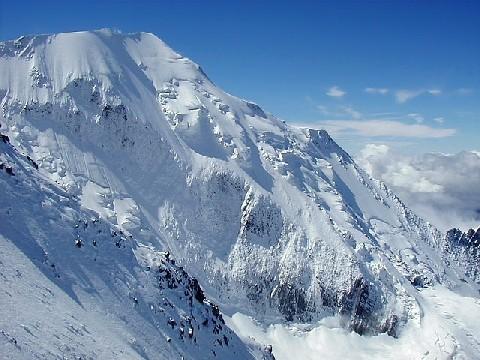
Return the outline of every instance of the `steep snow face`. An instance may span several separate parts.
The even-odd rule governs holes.
[[[95,212],[81,209],[77,199],[61,190],[37,171],[35,162],[22,156],[6,143],[0,142],[0,285],[0,354],[11,359],[70,358],[81,359],[210,359],[216,356],[225,359],[251,359],[250,352],[227,326],[217,306],[207,300],[196,279],[189,276],[168,254],[141,244],[139,240],[99,217]],[[143,237],[152,237],[153,233],[146,233]]]
[[[436,249],[440,246],[440,233],[413,214],[384,185],[369,178],[325,131],[294,128],[264,112],[258,105],[234,97],[217,88],[196,64],[173,51],[154,35],[145,33],[125,35],[105,30],[100,31],[27,37],[0,44],[0,71],[1,125],[13,143],[37,162],[41,172],[108,222],[142,241],[145,245],[167,249],[205,286],[209,295],[232,311],[240,310],[265,321],[289,320],[307,321],[338,313],[346,325],[359,332],[387,332],[394,335],[399,324],[421,320],[416,288],[439,282],[475,291],[473,282],[460,283],[456,274],[463,272],[455,266],[444,266]]]

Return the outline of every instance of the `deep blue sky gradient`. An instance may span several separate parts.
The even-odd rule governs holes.
[[[99,1],[14,1],[0,0],[0,41],[12,39],[24,34],[61,32],[111,27],[127,32],[147,31],[155,33],[177,51],[199,63],[213,81],[229,93],[257,102],[268,111],[290,122],[313,123],[324,120],[351,120],[344,108],[352,108],[361,114],[356,121],[367,121],[372,118],[386,118],[410,124],[414,122],[412,114],[421,114],[422,124],[435,128],[454,128],[458,132],[453,136],[437,139],[399,138],[366,138],[346,135],[338,137],[349,150],[357,151],[364,142],[389,142],[398,146],[407,144],[417,151],[435,151],[454,152],[464,149],[480,149],[480,1],[187,1]],[[399,89],[439,89],[442,93],[438,96],[422,95],[400,104],[392,94]],[[347,92],[342,98],[329,97],[325,93],[334,84]],[[365,87],[389,88],[388,96],[365,94]],[[443,117],[443,124],[432,120],[439,117]]]

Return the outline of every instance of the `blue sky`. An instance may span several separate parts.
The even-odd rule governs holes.
[[[257,102],[268,111],[290,122],[326,127],[345,148],[355,153],[366,143],[385,143],[409,153],[431,151],[452,152],[480,149],[480,1],[172,1],[23,1],[19,2],[0,0],[0,40],[12,39],[24,34],[70,31],[109,27],[117,28],[125,32],[146,31],[155,33],[177,51],[199,63],[214,82],[230,93]]]

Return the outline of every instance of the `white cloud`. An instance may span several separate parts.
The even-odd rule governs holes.
[[[354,119],[358,119],[362,118],[363,115],[358,111],[354,109],[350,106],[345,106],[341,109],[345,112],[344,113],[349,115]]]
[[[372,176],[377,173],[377,169],[373,167],[380,165],[376,162],[369,163],[371,158],[375,160],[378,158],[382,158],[387,155],[390,150],[389,146],[382,144],[368,144],[360,151],[359,162],[364,169],[368,173]]]
[[[326,115],[327,116],[331,114],[327,107],[323,105],[317,105],[316,107],[322,115]]]
[[[408,117],[412,119],[418,123],[422,123],[424,121],[424,117],[421,115],[417,113],[411,113],[407,115]]]
[[[404,103],[409,100],[418,96],[422,94],[424,92],[421,90],[399,90],[395,92],[395,97],[397,102],[400,103]]]
[[[344,134],[348,133],[362,136],[373,137],[389,136],[396,137],[431,138],[441,138],[451,136],[455,134],[456,130],[447,128],[433,128],[429,126],[421,124],[406,124],[399,121],[376,119],[370,120],[328,120],[307,124],[300,124],[300,126],[306,126],[316,128],[323,128],[333,134]]]
[[[395,153],[385,144],[368,144],[360,153],[357,160],[362,167],[374,177],[383,180],[399,195],[401,199],[419,215],[443,231],[456,226],[465,229],[480,226],[480,188],[479,184],[480,174],[480,154],[476,152],[463,152],[453,155],[429,153],[418,156],[408,156]]]
[[[404,89],[400,89],[402,90],[397,90],[395,93],[395,98],[398,103],[404,103],[414,98],[422,95],[427,94],[434,96],[438,96],[442,94],[442,91],[438,89],[427,89],[429,90],[422,89],[412,90]]]
[[[443,117],[436,117],[432,120],[440,124],[443,124],[445,120]]]
[[[340,98],[347,94],[346,93],[346,92],[341,89],[337,86],[332,86],[331,89],[330,87],[326,93],[326,95],[327,95],[331,97],[338,97]]]
[[[431,95],[436,96],[443,94],[442,93],[442,91],[438,89],[430,89],[426,91]]]
[[[371,94],[377,94],[384,95],[388,93],[390,91],[386,88],[376,88],[368,87],[364,89],[365,92]]]
[[[324,105],[316,105],[317,110],[323,115],[326,116],[340,118],[344,117],[347,115],[352,118],[355,119],[359,119],[363,117],[362,113],[356,110],[351,106],[336,106],[332,108],[330,106],[330,108]]]

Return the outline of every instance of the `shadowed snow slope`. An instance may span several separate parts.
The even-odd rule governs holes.
[[[81,209],[77,199],[66,193],[37,172],[34,165],[15,151],[10,145],[0,142],[0,163],[5,167],[0,170],[0,315],[0,358],[5,359],[208,359],[217,356],[226,359],[252,359],[247,348],[225,324],[217,306],[207,300],[197,282],[172,260],[170,255],[140,244],[137,239],[101,219],[92,211]],[[11,175],[3,171],[6,167],[14,169]]]
[[[234,97],[217,88],[196,64],[173,51],[154,35],[143,33],[125,35],[106,30],[27,37],[0,44],[0,69],[1,129],[15,146],[38,164],[40,173],[97,214],[104,222],[117,227],[146,246],[170,251],[188,272],[197,278],[206,291],[230,313],[241,311],[265,322],[289,321],[308,322],[338,313],[342,325],[361,333],[386,332],[392,336],[407,322],[419,323],[422,316],[418,288],[438,283],[470,293],[477,291],[475,282],[455,262],[446,267],[436,249],[441,246],[441,233],[408,210],[390,190],[365,174],[325,131],[294,128],[264,112],[258,105]]]

